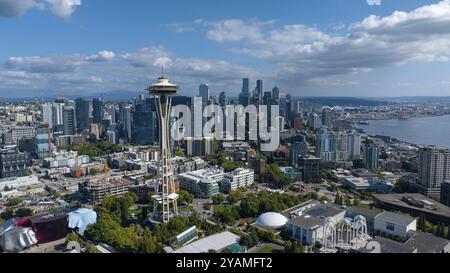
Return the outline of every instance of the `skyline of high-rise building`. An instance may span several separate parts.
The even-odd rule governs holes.
[[[52,119],[53,129],[56,131],[58,131],[62,129],[63,121],[64,123],[63,114],[65,103],[56,102],[56,100],[52,105]]]
[[[264,92],[263,81],[264,80],[257,80],[256,87],[256,96],[258,96],[259,101],[262,101]]]
[[[158,130],[157,125],[157,118],[155,106],[155,102],[153,98],[149,98],[143,101],[139,104],[135,106],[135,109],[133,113],[133,132],[132,143],[136,145],[142,145],[142,146],[155,144],[157,137]]]
[[[436,147],[427,147],[419,150],[419,154],[418,159],[419,163],[418,180],[418,184],[424,194],[439,200],[441,192],[441,184],[445,181],[450,179],[450,150]]]
[[[328,128],[332,128],[333,124],[333,113],[330,107],[324,107],[322,111],[322,122],[323,126],[327,126]]]
[[[63,111],[63,131],[64,135],[75,135],[77,130],[77,123],[76,112],[75,107],[71,106],[64,106]]]
[[[42,121],[50,126],[50,128],[53,128],[53,107],[51,103],[45,103],[41,105],[40,109],[42,117]]]
[[[79,98],[75,100],[76,108],[77,130],[81,131],[84,130],[88,130],[90,124],[92,120],[92,101],[88,99],[80,98]]]
[[[367,167],[367,168],[372,169],[378,169],[379,167],[379,160],[380,152],[378,147],[373,143],[369,141],[363,145],[363,160]]]
[[[122,105],[119,107],[118,116],[118,121],[121,127],[121,129],[120,138],[126,143],[128,143],[132,138],[132,107],[129,105]]]
[[[94,98],[93,101],[93,113],[92,111],[93,118],[93,122],[97,124],[99,124],[102,122],[104,115],[104,104],[103,99],[99,98]]]
[[[208,84],[204,83],[201,83],[199,87],[199,97],[203,98],[202,99],[203,106],[206,106],[209,102],[211,94],[210,93],[210,89]]]

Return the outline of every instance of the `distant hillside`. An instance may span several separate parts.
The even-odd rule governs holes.
[[[306,98],[301,98],[303,101],[315,104],[333,106],[337,105],[344,106],[381,106],[391,104],[393,103],[392,100],[386,99],[369,99],[365,98],[345,97],[304,97]]]
[[[436,97],[438,96],[410,96],[408,97],[400,97],[388,98],[392,101],[403,103],[408,102],[408,103],[415,102],[423,102],[434,103],[438,102],[443,103],[450,103],[450,97],[448,96]]]

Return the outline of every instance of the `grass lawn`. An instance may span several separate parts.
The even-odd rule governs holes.
[[[263,247],[257,250],[256,253],[263,254],[268,254],[273,253],[274,249],[270,246],[266,246],[264,247]]]

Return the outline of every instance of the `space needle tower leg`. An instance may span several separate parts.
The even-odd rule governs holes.
[[[159,135],[160,145],[160,156],[158,170],[158,178],[162,184],[161,191],[158,185],[155,189],[155,194],[152,198],[154,203],[154,220],[159,222],[159,216],[164,223],[169,222],[171,217],[178,215],[177,200],[178,202],[178,195],[175,188],[173,168],[171,162],[170,139],[170,119],[172,107],[172,95],[176,94],[178,87],[175,85],[169,83],[168,79],[164,77],[160,77],[159,82],[149,87],[150,94],[154,96],[158,118],[160,131]],[[162,211],[158,208],[162,206]]]

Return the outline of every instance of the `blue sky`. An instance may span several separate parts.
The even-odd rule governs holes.
[[[94,94],[112,92],[137,93],[158,76],[162,64],[172,80],[180,85],[186,95],[194,95],[200,82],[209,83],[214,94],[224,90],[232,96],[240,92],[241,77],[250,77],[253,83],[260,78],[264,80],[266,92],[277,84],[284,92],[299,96],[385,96],[450,95],[450,1],[400,0],[381,0],[381,5],[369,5],[366,0],[282,0],[237,1],[177,0],[160,1],[130,0],[0,0],[0,97],[55,96],[90,96]]]

